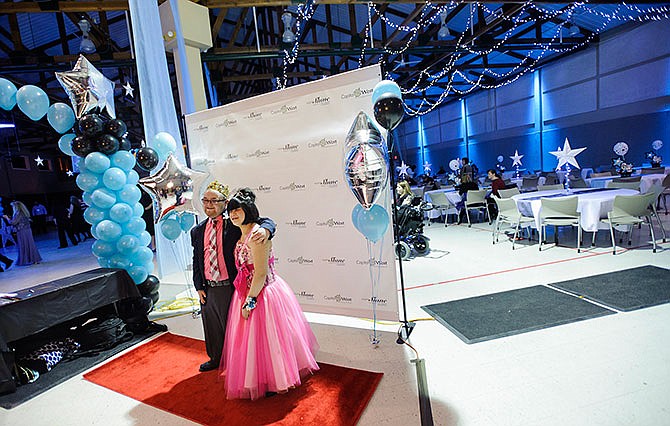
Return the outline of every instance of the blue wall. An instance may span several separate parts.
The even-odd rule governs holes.
[[[522,156],[523,168],[530,170],[552,170],[557,164],[557,159],[548,152],[562,147],[566,136],[572,148],[587,147],[577,158],[581,167],[596,167],[610,164],[614,155],[612,148],[617,141],[626,141],[629,146],[628,161],[639,167],[646,164],[644,153],[650,150],[652,141],[658,139],[665,143],[660,152],[666,165],[670,165],[670,42],[670,26],[665,20],[640,25],[626,31],[603,37],[599,44],[552,63],[534,72],[523,76],[513,83],[496,89],[483,90],[465,98],[442,106],[420,118],[408,118],[398,129],[399,146],[405,163],[419,165],[428,160],[434,173],[441,166],[447,168],[450,159],[469,156],[482,171],[495,166],[498,155],[505,157],[504,165],[509,169],[513,161],[509,158],[517,149]]]

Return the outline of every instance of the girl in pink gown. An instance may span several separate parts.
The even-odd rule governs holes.
[[[283,393],[301,384],[301,378],[319,369],[314,356],[318,348],[316,339],[291,288],[275,271],[271,242],[257,243],[250,241],[250,236],[257,225],[255,221],[259,216],[254,193],[246,188],[237,192],[231,199],[227,207],[231,222],[242,230],[242,235],[235,248],[235,262],[238,272],[234,282],[235,289],[228,313],[228,323],[224,344],[220,374],[224,377],[227,399],[241,398],[254,400],[272,393]]]

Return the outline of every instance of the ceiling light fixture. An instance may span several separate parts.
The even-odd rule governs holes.
[[[296,39],[295,35],[291,29],[292,23],[292,16],[290,12],[287,11],[282,14],[281,19],[284,25],[284,31],[282,35],[282,41],[285,43],[293,43]]]
[[[441,26],[438,32],[438,37],[441,39],[445,39],[449,37],[450,36],[449,29],[446,24],[447,13],[446,10],[444,10],[440,11]]]
[[[86,19],[82,19],[77,23],[82,32],[82,36],[79,50],[83,53],[88,53],[88,54],[96,52],[96,47],[94,43],[90,40],[89,33],[91,28],[89,23]]]

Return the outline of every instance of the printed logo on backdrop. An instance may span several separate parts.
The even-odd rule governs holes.
[[[284,186],[280,186],[279,190],[286,191],[302,191],[306,190],[306,186],[307,185],[293,182],[289,184]]]
[[[308,223],[304,220],[300,219],[294,219],[292,220],[284,223],[287,225],[293,228],[306,228]]]
[[[271,186],[263,185],[262,184],[254,188],[255,191],[261,193],[269,193],[272,191],[272,187]]]
[[[203,124],[199,124],[197,127],[193,128],[193,131],[198,132],[208,132],[209,126]]]
[[[247,158],[253,158],[251,157],[260,158],[265,158],[269,156],[270,155],[270,151],[268,150],[258,149],[248,154],[247,153]]]
[[[234,161],[238,160],[239,156],[237,154],[229,153],[224,156],[224,160],[233,161]]]
[[[296,105],[290,105],[284,104],[286,105],[283,105],[279,108],[271,111],[271,115],[282,114],[293,113],[298,111],[298,106]]]
[[[307,291],[301,290],[303,291],[298,291],[294,292],[295,296],[300,299],[313,301],[315,299],[315,295],[314,294]]]
[[[316,96],[316,97],[312,99],[307,102],[308,105],[315,105],[319,106],[328,105],[330,104],[330,97],[324,96]]]
[[[312,142],[308,143],[308,147],[311,148],[329,148],[337,146],[338,142],[338,139],[323,138],[317,142]]]
[[[385,299],[377,297],[371,297],[369,298],[362,298],[361,300],[378,306],[386,306],[388,302],[387,299]]]
[[[195,159],[193,163],[194,165],[198,166],[202,166],[207,167],[212,164],[215,164],[216,162],[215,160],[207,159]]]
[[[217,122],[215,125],[215,128],[228,127],[234,126],[238,124],[238,120],[234,119],[225,119],[225,120],[221,122]]]
[[[298,256],[300,257],[292,258],[287,258],[287,262],[290,264],[308,265],[312,265],[314,264],[314,260],[315,259],[302,256]]]
[[[324,258],[323,257],[322,262],[327,264],[339,266],[346,266],[346,259],[342,258],[339,258],[335,256],[333,256],[329,258]]]
[[[324,178],[323,179],[314,183],[314,184],[323,188],[337,188],[338,186],[338,179]]]
[[[287,152],[298,152],[299,150],[299,145],[295,144],[288,143],[283,146],[276,149],[280,150],[278,151]]]
[[[319,227],[339,228],[343,228],[345,226],[345,222],[341,220],[337,220],[333,218],[329,218],[328,220],[322,221],[317,220],[316,222],[316,226]]]
[[[246,120],[261,120],[262,118],[262,112],[256,112],[252,111],[247,115],[243,117]]]
[[[373,89],[371,88],[367,89],[357,88],[351,92],[344,94],[341,95],[341,99],[350,99],[371,96]]]
[[[324,299],[328,301],[333,301],[337,303],[341,303],[348,304],[352,303],[352,299],[351,297],[343,296],[341,294],[337,294],[333,296],[324,296]]]
[[[379,267],[388,267],[388,261],[374,258],[375,257],[372,257],[368,259],[357,259],[355,263],[358,265],[372,266]]]

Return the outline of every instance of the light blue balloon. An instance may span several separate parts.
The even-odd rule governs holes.
[[[97,260],[99,265],[103,268],[110,268],[110,259],[107,257],[98,257]]]
[[[129,152],[124,150],[120,150],[115,153],[110,157],[112,167],[117,167],[127,172],[131,171],[135,165],[135,157]]]
[[[64,135],[59,139],[58,144],[60,150],[67,155],[72,156],[76,155],[72,152],[71,147],[71,141],[77,136],[73,133],[69,133]]]
[[[124,255],[120,253],[118,253],[113,255],[109,258],[110,262],[110,267],[124,269],[126,269],[130,267],[130,259]]]
[[[146,229],[146,224],[142,218],[136,217],[132,217],[129,221],[123,224],[124,234],[130,234],[138,236]]]
[[[109,210],[109,215],[110,219],[120,224],[127,222],[134,216],[132,214],[133,212],[132,208],[128,204],[124,203],[115,203]]]
[[[93,205],[91,194],[90,192],[86,192],[86,191],[82,193],[82,200],[85,204],[89,206]]]
[[[4,78],[0,78],[0,107],[8,111],[14,108],[16,104],[16,97],[17,89],[15,85],[10,81]]]
[[[85,157],[84,162],[86,169],[89,171],[102,174],[109,168],[111,163],[109,158],[104,154],[100,152],[92,152]]]
[[[21,111],[32,120],[35,121],[40,120],[47,113],[49,106],[49,100],[47,94],[39,87],[32,85],[24,85],[16,93],[16,103]]]
[[[48,108],[47,115],[47,120],[58,133],[64,133],[72,129],[75,122],[75,116],[73,110],[69,105],[60,102],[52,105]]]
[[[132,206],[133,214],[134,217],[142,217],[142,216],[144,213],[144,208],[142,204],[138,202],[139,203],[136,203]]]
[[[400,87],[393,81],[389,80],[382,80],[374,87],[372,95],[372,104],[374,105],[380,97],[385,96],[391,97],[395,97],[402,100],[402,95]]]
[[[146,263],[143,266],[149,275],[153,273],[155,268],[153,261],[152,262]]]
[[[91,201],[95,206],[105,210],[110,208],[117,203],[117,199],[113,191],[105,188],[99,188],[94,190],[91,194]]]
[[[88,192],[92,192],[100,186],[100,182],[99,175],[93,173],[85,172],[79,174],[76,179],[77,186],[84,191]]]
[[[103,220],[96,225],[95,228],[100,240],[111,242],[116,242],[122,234],[122,230],[121,226],[117,223],[113,221],[109,220]]]
[[[128,267],[127,271],[130,276],[135,284],[138,285],[144,282],[147,278],[149,273],[141,266],[133,266],[129,268]]]
[[[177,145],[176,141],[172,135],[166,132],[160,132],[154,136],[153,140],[149,145],[156,150],[158,154],[161,161],[167,160],[168,155],[172,154],[176,151]]]
[[[139,242],[139,246],[148,246],[151,242],[152,238],[150,234],[146,231],[142,231],[139,236],[138,238]]]
[[[173,219],[165,219],[160,222],[160,228],[163,236],[168,239],[172,241],[176,240],[181,234],[182,230],[180,224],[177,220]]]
[[[96,224],[103,220],[107,219],[107,211],[94,206],[90,206],[84,211],[83,215],[86,222],[92,225]]]
[[[138,185],[137,184],[139,180],[139,174],[134,170],[130,170],[127,175],[127,184],[136,185]]]
[[[109,257],[117,252],[115,244],[100,240],[96,240],[93,244],[91,248],[92,253],[98,258],[103,257]]]
[[[183,213],[182,213],[179,219],[181,229],[185,232],[189,231],[194,225],[195,223],[195,215],[191,213],[185,212]]]
[[[139,201],[141,197],[141,193],[139,188],[135,185],[130,184],[126,184],[117,192],[119,200],[126,203],[126,204],[133,205]]]
[[[122,169],[115,167],[111,167],[105,171],[103,175],[102,180],[105,186],[109,189],[114,191],[122,189],[126,183],[126,173]]]
[[[149,263],[153,261],[153,252],[147,247],[139,247],[133,254],[133,263],[139,265],[143,265]]]
[[[121,253],[127,256],[134,252],[139,246],[139,239],[132,235],[124,234],[117,240],[116,245],[116,249]]]
[[[368,210],[366,210],[359,205],[356,205],[352,213],[352,217],[353,223],[357,230],[373,243],[381,239],[388,229],[389,223],[389,216],[386,210],[380,205],[375,204]]]

